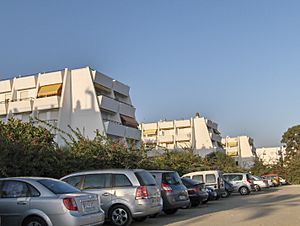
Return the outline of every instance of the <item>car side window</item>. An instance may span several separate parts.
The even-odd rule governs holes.
[[[243,180],[243,176],[241,175],[234,175],[231,180],[234,181],[242,181]]]
[[[208,174],[204,177],[206,177],[206,183],[216,183],[216,176],[213,174]]]
[[[83,189],[85,190],[88,189],[98,189],[111,187],[111,175],[109,174],[95,174],[91,175],[86,175],[84,181]]]
[[[196,175],[192,176],[192,179],[201,183],[203,183],[204,182],[203,177],[203,175]]]
[[[83,176],[72,176],[70,177],[69,177],[63,180],[65,182],[79,189],[80,189],[80,185],[82,177]]]
[[[128,179],[126,175],[122,174],[114,174],[114,187],[127,187],[132,186],[132,184],[129,179]]]
[[[18,181],[4,181],[1,190],[1,194],[2,192],[1,198],[13,198],[26,197],[30,197],[31,195],[29,188],[26,183]]]

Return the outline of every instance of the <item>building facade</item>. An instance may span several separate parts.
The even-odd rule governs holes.
[[[237,165],[244,168],[250,168],[254,165],[255,161],[255,149],[253,139],[247,136],[239,136],[237,137],[226,137],[222,139],[222,143],[226,151],[226,154],[234,159]]]
[[[203,117],[200,117],[198,113],[196,116],[190,119],[182,120],[162,120],[158,122],[148,123],[141,123],[140,126],[142,140],[146,148],[154,152],[158,153],[164,149],[177,149],[190,148],[197,154],[201,156],[205,156],[213,152],[218,151],[223,151],[221,143],[221,136],[218,127],[217,123]]]
[[[256,149],[256,154],[259,159],[262,160],[263,164],[266,165],[272,165],[277,164],[280,160],[281,159],[283,160],[285,156],[285,148],[283,147],[262,147]]]
[[[70,132],[69,126],[73,129],[79,129],[84,136],[91,139],[95,136],[95,131],[98,130],[102,135],[114,138],[140,140],[140,132],[138,129],[138,124],[135,118],[135,109],[131,101],[129,94],[130,88],[126,85],[88,67],[76,69],[67,69],[56,71],[35,74],[28,76],[21,76],[8,80],[0,81],[0,120],[5,121],[13,117],[27,122],[31,116],[36,124],[46,125],[34,119],[39,119],[45,121],[49,126],[53,125],[63,131]],[[59,136],[55,136],[59,145],[63,145],[65,141]]]

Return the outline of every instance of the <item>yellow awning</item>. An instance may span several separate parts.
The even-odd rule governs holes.
[[[143,134],[144,132],[144,135],[156,135],[157,131],[157,129],[150,129],[148,130],[144,130]]]
[[[238,146],[238,142],[236,141],[232,141],[227,143],[229,147],[237,147]]]
[[[227,155],[230,156],[238,156],[238,151],[227,151]]]
[[[61,95],[62,85],[61,83],[57,84],[54,84],[42,86],[40,87],[38,93],[37,97],[39,98],[42,97],[55,96],[59,96]]]

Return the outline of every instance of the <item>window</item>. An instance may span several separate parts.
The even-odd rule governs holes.
[[[230,175],[229,178],[230,181],[242,181],[243,180],[243,176],[241,175]]]
[[[132,186],[131,182],[129,180],[126,175],[122,174],[115,174],[114,177],[114,186],[117,187],[125,187]]]
[[[86,175],[85,177],[83,189],[99,189],[104,188],[111,187],[111,175],[109,174],[95,174],[93,175]]]
[[[4,181],[3,184],[1,191],[1,198],[14,198],[25,197],[29,197],[31,196],[30,191],[26,183],[18,181]]]
[[[192,176],[192,179],[200,182],[201,183],[203,183],[204,182],[203,175],[196,175]]]
[[[27,91],[20,91],[20,95],[19,99],[22,100],[28,99],[29,95],[29,92]]]
[[[177,185],[181,184],[181,180],[178,174],[179,173],[173,172],[166,172],[168,173],[163,173],[162,178],[162,182],[169,185]]]
[[[141,186],[152,186],[156,185],[156,181],[155,180],[151,174],[145,171],[138,171],[140,172],[135,172],[135,174]]]
[[[49,190],[55,194],[62,194],[73,193],[77,193],[81,191],[72,186],[67,183],[60,181],[48,179],[42,179],[37,181]]]
[[[69,184],[79,189],[80,189],[80,184],[82,176],[73,176],[68,178],[67,178],[62,181],[64,181]]]
[[[206,177],[206,183],[216,183],[216,178],[214,174],[207,174]]]

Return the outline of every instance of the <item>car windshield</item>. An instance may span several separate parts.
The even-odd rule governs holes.
[[[139,172],[135,172],[135,174],[141,186],[152,186],[156,185],[156,182],[153,176],[149,173],[145,171],[137,171]]]
[[[169,185],[177,185],[181,184],[181,180],[177,172],[166,172],[168,173],[163,173],[162,178],[162,182]]]
[[[182,178],[182,181],[184,185],[195,186],[193,185],[198,185],[201,184],[197,181],[193,180],[189,178]]]
[[[70,185],[65,182],[55,180],[47,179],[43,179],[36,182],[38,182],[44,186],[48,189],[55,194],[61,194],[76,193],[81,192],[81,191]]]

